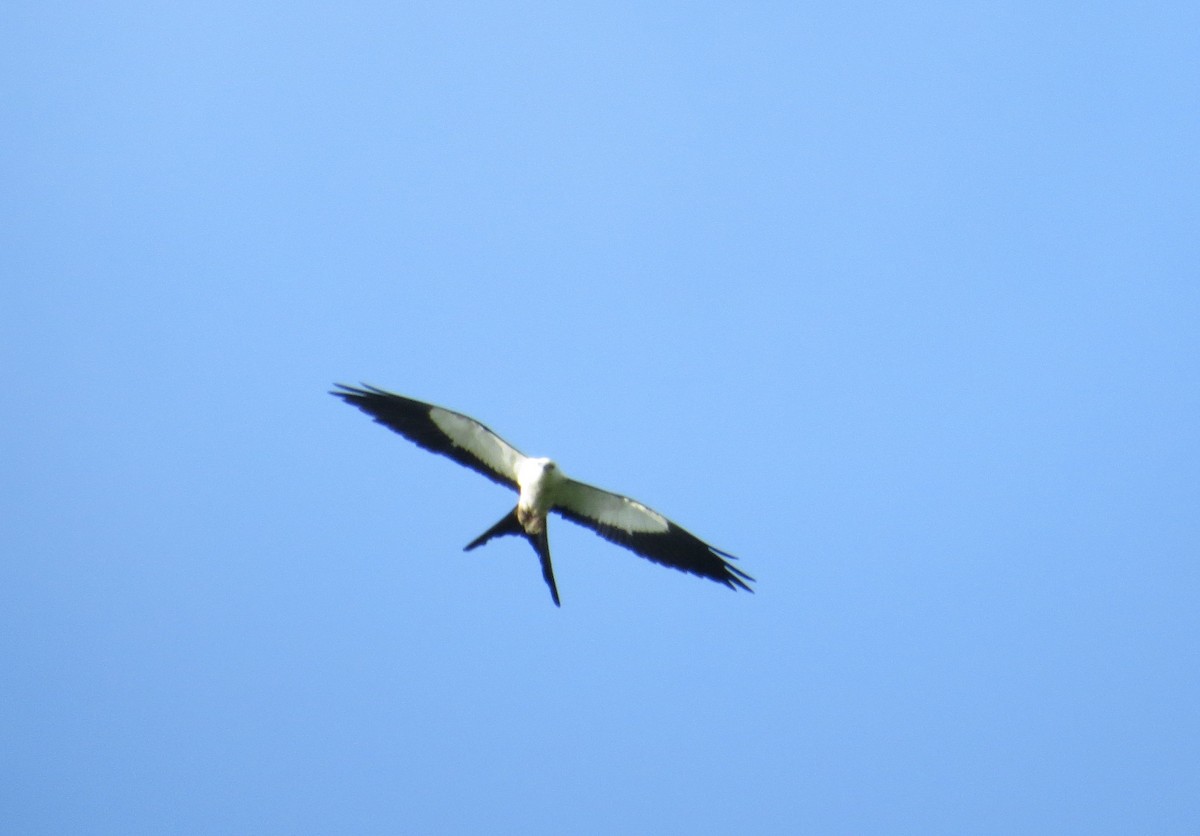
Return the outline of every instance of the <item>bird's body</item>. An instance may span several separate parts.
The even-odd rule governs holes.
[[[564,482],[564,478],[556,463],[547,458],[526,458],[517,465],[517,481],[519,488],[519,496],[517,506],[518,519],[525,531],[530,534],[537,533],[545,526],[547,515],[553,507],[559,490]]]
[[[332,394],[372,416],[376,420],[428,450],[446,456],[519,493],[516,507],[465,548],[471,550],[495,537],[513,534],[523,535],[538,553],[545,579],[556,605],[560,602],[550,557],[547,518],[553,511],[652,561],[717,581],[729,587],[750,590],[751,577],[728,562],[733,556],[710,546],[638,501],[567,478],[551,459],[525,456],[477,420],[450,410],[371,387],[356,388],[340,385]]]

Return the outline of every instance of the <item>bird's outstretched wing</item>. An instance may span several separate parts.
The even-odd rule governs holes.
[[[330,393],[374,418],[379,423],[397,432],[426,450],[443,455],[501,484],[516,490],[518,485],[516,478],[517,464],[526,457],[481,423],[463,414],[365,385],[361,388],[335,384],[338,388]]]
[[[655,562],[719,582],[733,589],[739,588],[752,591],[747,582],[755,579],[729,563],[733,556],[711,546],[636,500],[572,480],[566,480],[559,488],[557,501],[553,509],[567,519],[591,529],[604,538]]]

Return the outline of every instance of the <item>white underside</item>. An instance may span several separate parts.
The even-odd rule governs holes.
[[[565,508],[606,526],[618,528],[631,533],[666,533],[670,525],[665,517],[634,500],[569,479],[547,458],[526,458],[517,463],[517,480],[520,487],[519,509],[526,514],[540,518],[557,506]]]
[[[520,491],[518,506],[524,513],[542,518],[551,510],[557,498],[558,489],[565,480],[553,462],[544,458],[525,458],[516,465],[516,476]]]
[[[666,518],[639,502],[565,477],[550,459],[526,457],[474,419],[434,406],[430,412],[430,419],[456,446],[465,450],[494,472],[517,482],[520,493],[518,508],[523,518],[542,519],[556,506],[566,508],[599,524],[634,533],[666,533],[671,525]]]
[[[602,524],[633,533],[666,533],[671,525],[665,517],[635,500],[582,483],[567,479],[558,490],[558,503]]]
[[[463,415],[437,407],[432,407],[429,414],[431,420],[456,446],[466,450],[490,469],[508,479],[516,479],[518,463],[526,458],[515,449],[478,422]]]

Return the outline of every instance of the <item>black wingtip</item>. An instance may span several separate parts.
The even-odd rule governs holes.
[[[724,583],[735,591],[739,588],[752,594],[756,591],[748,584],[757,582],[755,578],[728,562],[728,560],[735,559],[730,555],[722,553],[726,560],[725,567],[728,573]]]
[[[726,580],[724,584],[735,591],[739,589],[743,590],[751,594],[755,594],[755,589],[750,586],[747,581],[753,583],[757,581],[752,577],[739,572],[737,575],[731,575]]]
[[[329,390],[329,394],[338,398],[351,405],[356,405],[356,401],[358,401],[368,394],[366,390],[340,383],[334,383],[334,389]]]
[[[357,386],[353,386],[340,383],[333,383],[334,388],[329,390],[329,394],[342,399],[348,402],[352,402],[358,400],[377,394],[387,394],[383,391],[364,383]]]
[[[723,571],[720,576],[708,575],[713,579],[725,585],[736,592],[740,588],[752,594],[756,591],[748,583],[756,583],[756,579],[733,564],[738,558],[729,553],[708,545],[709,551],[720,559]]]

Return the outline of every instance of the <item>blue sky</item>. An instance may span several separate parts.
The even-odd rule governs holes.
[[[1200,115],[1200,18],[1194,4],[45,3],[9,2],[0,14],[0,302],[0,463],[0,818],[17,833],[515,832],[528,833],[1193,833],[1200,829],[1200,442]],[[364,381],[476,415],[527,453],[553,455],[568,474],[639,498],[740,559],[759,584],[751,596],[650,564],[562,520],[550,530],[563,609],[553,607],[529,547],[513,538],[466,555],[460,549],[512,505],[508,492],[389,433],[326,394],[331,383]]]

